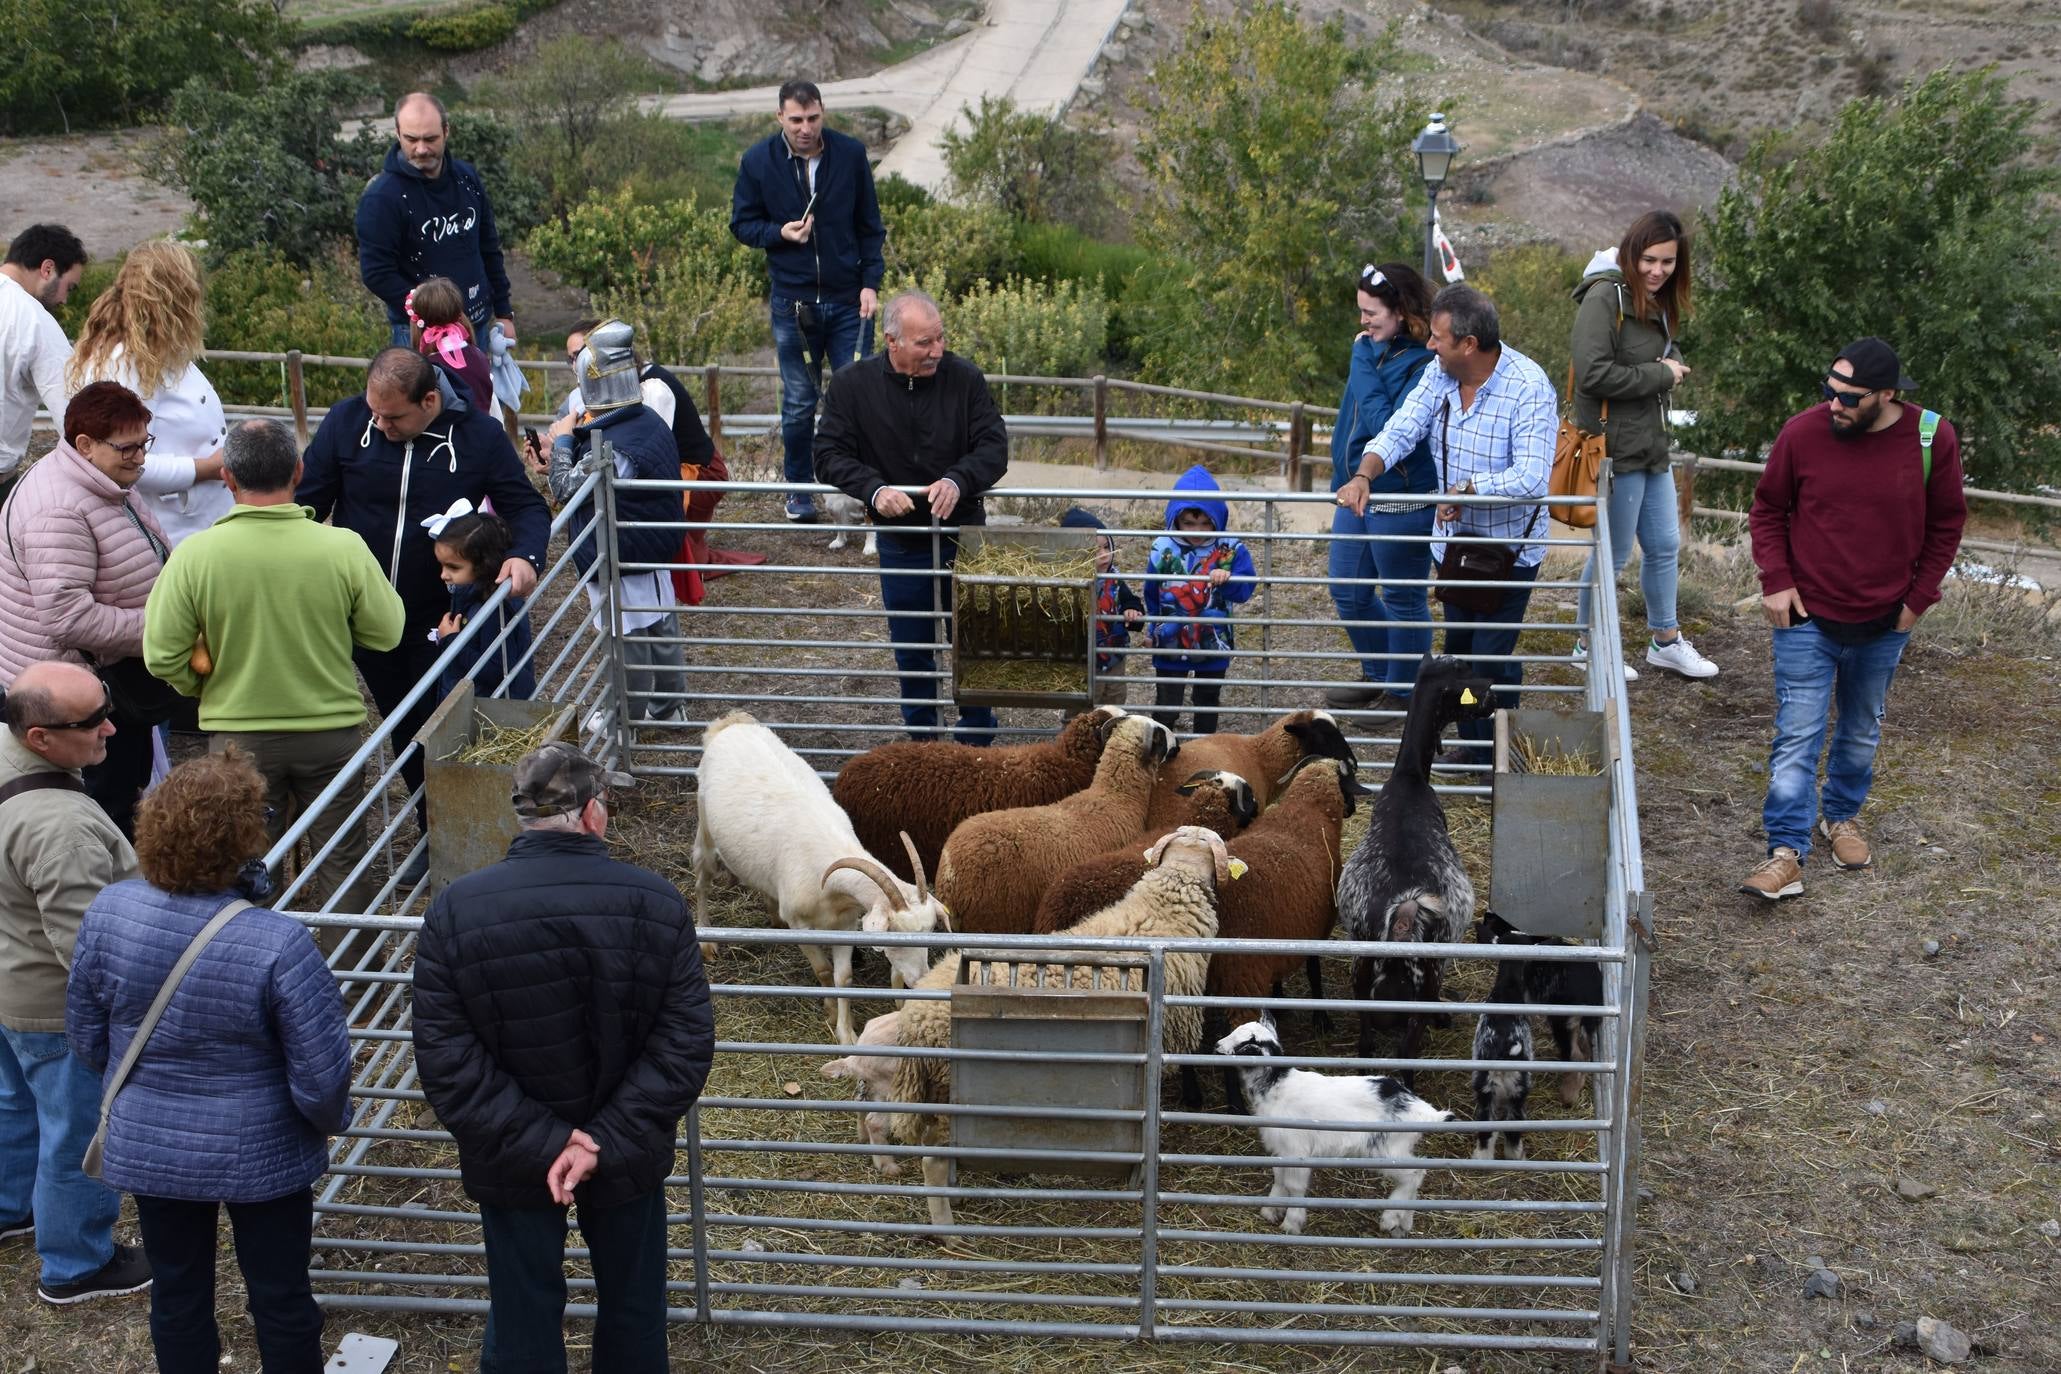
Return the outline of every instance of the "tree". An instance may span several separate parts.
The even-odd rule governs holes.
[[[1733,449],[1757,455],[1792,413],[1818,401],[1818,383],[1835,352],[1852,338],[1873,334],[1890,340],[1919,386],[1913,399],[1949,417],[1960,435],[1971,485],[2026,487],[2052,478],[2061,449],[2053,418],[2061,412],[2061,263],[2061,222],[2051,198],[2061,179],[2045,161],[2028,154],[2035,102],[2010,99],[2005,79],[1991,70],[1963,75],[1942,69],[1893,99],[1857,98],[1843,109],[1828,139],[1790,162],[1780,160],[1773,137],[1759,140],[1703,224],[1698,267],[1712,278],[1685,342],[1698,417],[1691,443],[1709,456]]]
[[[8,47],[0,56],[0,132],[19,134],[132,124],[163,109],[179,84],[194,77],[226,91],[257,90],[285,65],[284,28],[269,0],[79,0],[71,5],[52,0],[11,0],[3,24]]]
[[[1351,280],[1366,256],[1408,249],[1407,202],[1415,178],[1408,148],[1421,108],[1402,101],[1379,105],[1366,92],[1371,81],[1396,62],[1392,36],[1369,48],[1351,43],[1336,18],[1314,27],[1281,0],[1267,1],[1221,22],[1196,10],[1181,47],[1152,73],[1163,98],[1149,110],[1141,150],[1157,193],[1142,210],[1147,242],[1177,264],[1181,289],[1153,294],[1186,314],[1131,326],[1147,344],[1146,367],[1159,378],[1187,385],[1309,396],[1328,394],[1342,377],[1353,330]]]
[[[614,40],[599,41],[576,34],[549,40],[510,75],[493,83],[486,92],[491,103],[515,121],[521,132],[520,159],[531,174],[551,188],[556,208],[563,210],[583,200],[590,191],[613,185],[622,169],[598,164],[596,143],[617,126],[636,120],[633,93],[646,75],[647,64]]]
[[[1107,171],[1115,156],[1114,143],[1105,132],[1074,127],[1060,119],[1018,110],[1012,99],[982,96],[979,108],[961,108],[965,129],[950,128],[938,139],[956,199],[990,206],[1023,221],[1067,223],[1089,231],[1101,226],[1111,207],[1111,183]]]

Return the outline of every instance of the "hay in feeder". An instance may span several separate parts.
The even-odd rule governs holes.
[[[1538,775],[1569,776],[1599,776],[1604,769],[1594,755],[1586,751],[1570,751],[1555,742],[1538,742],[1520,736],[1512,742],[1513,771]]]
[[[1084,665],[1073,665],[1030,659],[969,659],[960,667],[959,682],[962,689],[983,692],[1023,692],[1084,694],[1087,690],[1087,673]]]
[[[451,756],[455,761],[468,764],[511,766],[527,754],[556,738],[563,717],[555,716],[528,727],[503,726],[491,720],[483,713],[475,712],[479,731],[473,742]]]
[[[956,563],[955,630],[960,653],[971,661],[992,658],[1040,660],[1039,667],[1066,666],[1069,681],[1061,685],[998,683],[993,689],[1085,691],[1085,657],[1094,607],[1094,551],[1064,548],[1038,550],[998,541],[965,550]]]

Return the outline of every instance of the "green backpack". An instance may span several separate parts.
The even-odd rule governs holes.
[[[1921,410],[1919,433],[1924,481],[1928,486],[1932,468],[1932,450],[1935,437],[1942,419],[1938,413],[1928,410]]]

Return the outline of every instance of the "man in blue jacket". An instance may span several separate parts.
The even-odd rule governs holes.
[[[441,652],[430,636],[450,603],[424,519],[443,514],[461,496],[477,507],[487,498],[513,531],[514,547],[495,580],[512,583],[511,595],[526,598],[534,587],[549,538],[550,516],[500,423],[473,409],[428,359],[404,347],[378,353],[369,367],[365,393],[332,405],[307,451],[295,499],[321,519],[360,534],[403,601],[407,617],[399,644],[389,651],[357,649],[354,659],[384,717],[392,718],[404,697],[432,668]],[[393,737],[396,750],[406,747],[438,703],[430,690],[402,717]],[[420,787],[424,773],[420,751],[412,751],[402,764],[409,787]]]
[[[884,269],[883,248],[886,235],[864,146],[859,140],[824,128],[821,94],[810,81],[789,81],[779,91],[779,131],[744,154],[734,188],[731,230],[740,243],[766,252],[771,285],[770,314],[781,378],[785,481],[796,484],[815,482],[813,431],[824,361],[833,371],[873,352],[872,322]],[[813,497],[795,493],[786,504],[787,519],[807,524],[817,518]]]
[[[448,156],[448,118],[442,103],[429,94],[417,92],[403,96],[395,111],[396,145],[388,151],[383,171],[369,183],[358,204],[355,223],[362,283],[384,303],[396,347],[410,343],[404,301],[413,287],[431,276],[449,277],[465,296],[467,314],[483,344],[491,325],[498,323],[511,344],[515,339],[510,288],[492,209],[482,178],[472,165]]]

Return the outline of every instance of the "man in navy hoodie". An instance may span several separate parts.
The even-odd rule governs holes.
[[[813,432],[824,361],[833,372],[872,352],[877,290],[883,277],[885,232],[863,143],[823,127],[822,95],[810,81],[789,81],[779,91],[779,131],[744,153],[733,192],[732,233],[743,245],[766,251],[771,287],[770,313],[781,381],[785,481],[795,484],[814,482]],[[796,493],[786,504],[787,519],[808,524],[817,518],[813,497]]]
[[[388,152],[383,171],[369,183],[358,204],[355,224],[362,282],[384,303],[396,347],[410,343],[404,301],[413,287],[431,276],[444,276],[456,283],[465,298],[467,314],[482,342],[495,322],[510,342],[515,341],[510,288],[492,209],[482,179],[473,166],[448,156],[448,119],[443,105],[431,95],[418,92],[403,96],[395,111],[396,143]]]
[[[432,668],[441,651],[430,636],[450,603],[424,519],[443,514],[461,496],[477,507],[487,498],[514,533],[513,547],[496,580],[511,582],[511,596],[526,597],[534,587],[549,538],[550,513],[499,422],[471,407],[430,360],[404,347],[378,353],[369,367],[365,393],[332,405],[304,456],[304,470],[294,498],[321,519],[360,534],[403,601],[407,620],[398,646],[385,652],[359,648],[353,657],[384,717],[392,718],[404,697]],[[407,746],[438,703],[432,689],[402,716],[393,738],[396,751]],[[403,762],[402,775],[412,789],[421,785],[424,765],[417,750]]]

